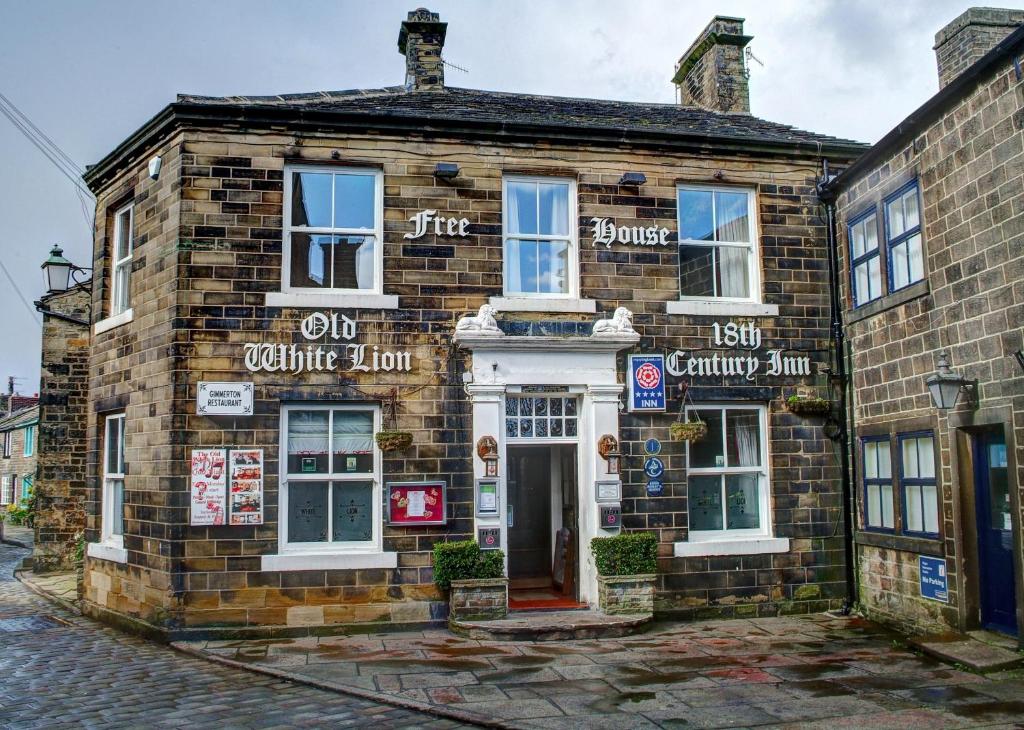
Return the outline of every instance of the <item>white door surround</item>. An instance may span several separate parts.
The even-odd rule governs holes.
[[[473,408],[473,444],[486,435],[497,439],[499,458],[499,515],[492,517],[474,516],[474,533],[481,527],[500,528],[502,548],[507,550],[507,444],[505,425],[505,392],[519,390],[518,386],[554,386],[580,395],[578,432],[577,441],[578,481],[579,601],[593,605],[597,604],[597,576],[590,549],[592,537],[615,534],[599,528],[598,506],[594,494],[594,480],[607,478],[607,462],[598,454],[596,444],[601,435],[611,434],[618,438],[619,399],[624,387],[617,379],[616,353],[634,345],[640,338],[633,332],[600,337],[491,336],[459,332],[455,341],[472,352],[472,382],[466,386]],[[474,454],[474,477],[485,477],[485,463]],[[517,443],[539,443],[521,440]]]

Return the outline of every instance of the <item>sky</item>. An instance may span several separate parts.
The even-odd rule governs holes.
[[[444,58],[469,72],[446,70],[447,85],[503,91],[672,103],[674,63],[715,14],[743,17],[755,61],[750,64],[751,110],[756,116],[821,133],[873,143],[938,90],[933,45],[935,32],[971,5],[957,0],[755,0],[502,0],[430,0],[428,7],[449,23]],[[416,2],[336,0],[174,0],[0,0],[0,90],[81,167],[95,163],[180,93],[213,95],[290,93],[400,85],[404,80],[404,60],[396,48],[400,24]],[[15,375],[19,393],[35,394],[39,384],[40,317],[30,305],[44,293],[40,265],[57,242],[71,261],[84,265],[91,259],[91,224],[73,185],[5,119],[0,116],[0,258],[18,288],[0,270],[0,383]],[[1024,8],[1024,0],[999,1],[1001,7]]]

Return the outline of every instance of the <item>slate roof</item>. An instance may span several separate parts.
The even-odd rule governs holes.
[[[621,130],[742,141],[849,148],[854,155],[866,149],[867,145],[851,140],[813,133],[745,114],[726,114],[673,104],[658,104],[499,92],[449,87],[434,91],[410,91],[402,86],[367,90],[331,91],[273,96],[238,96],[218,97],[178,95],[178,102],[213,108],[236,108],[331,112],[441,121],[496,123],[508,126],[531,126],[560,127],[571,130]]]
[[[0,432],[8,431],[27,426],[37,423],[39,419],[39,408],[37,404],[14,412],[11,415],[0,418]]]

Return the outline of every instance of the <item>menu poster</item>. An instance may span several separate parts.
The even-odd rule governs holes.
[[[207,525],[225,525],[227,472],[225,449],[192,449],[191,457],[190,525],[198,526]]]
[[[392,483],[387,484],[387,503],[388,523],[392,525],[440,525],[446,523],[446,484],[442,481],[426,481],[422,482]]]
[[[233,449],[230,453],[230,526],[263,524],[263,449]]]

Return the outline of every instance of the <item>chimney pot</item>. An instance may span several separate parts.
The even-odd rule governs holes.
[[[750,113],[748,80],[743,51],[752,38],[743,34],[744,19],[725,16],[715,16],[676,63],[676,71],[673,81],[677,89],[677,100],[681,105],[700,108],[718,112]]]
[[[940,90],[946,86],[1024,23],[1024,10],[978,7],[971,7],[936,33],[934,47],[938,69]]]
[[[425,8],[419,8],[408,13],[407,20],[402,22],[398,43],[399,51],[406,56],[406,87],[412,90],[439,90],[444,88],[444,72],[442,54],[446,34],[447,24],[439,21],[439,14],[432,12]]]

